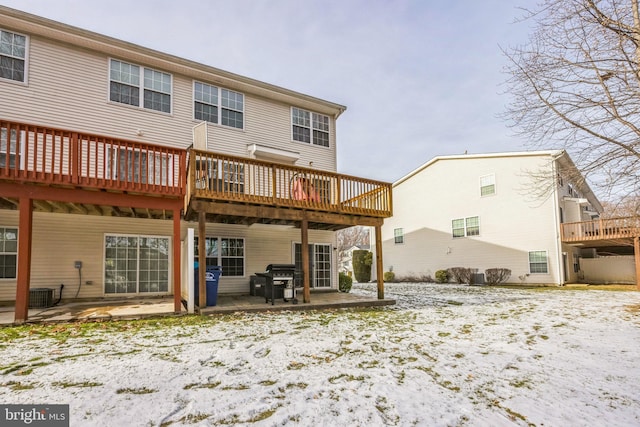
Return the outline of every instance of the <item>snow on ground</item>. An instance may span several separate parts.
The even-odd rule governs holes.
[[[131,328],[96,327],[66,338],[43,338],[39,332],[0,341],[0,402],[21,404],[70,403],[71,426],[144,426],[197,425],[411,426],[640,426],[640,292],[537,290],[426,284],[385,284],[385,297],[397,299],[397,306],[370,309],[250,314],[216,317],[173,324],[133,323]],[[375,295],[375,285],[357,283],[351,292]],[[10,335],[7,328],[0,335]]]

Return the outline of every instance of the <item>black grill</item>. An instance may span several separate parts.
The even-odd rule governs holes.
[[[256,273],[257,276],[263,277],[266,279],[265,288],[265,302],[269,303],[269,299],[274,306],[276,295],[276,289],[282,289],[283,299],[287,303],[290,298],[295,305],[297,302],[296,291],[294,283],[295,269],[295,264],[269,264],[264,273]]]

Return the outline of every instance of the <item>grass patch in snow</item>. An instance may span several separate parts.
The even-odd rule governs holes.
[[[84,382],[53,382],[52,385],[64,388],[78,387],[83,388],[98,387],[103,385],[103,383],[86,381]]]
[[[14,391],[27,390],[34,389],[36,386],[32,384],[28,383],[23,383],[15,381],[9,381],[9,382],[2,384],[0,384],[0,386],[12,388],[10,389]]]
[[[142,387],[140,388],[121,388],[117,390],[116,389],[116,394],[133,394],[138,395],[155,393],[158,391],[154,389],[150,389],[146,387]]]

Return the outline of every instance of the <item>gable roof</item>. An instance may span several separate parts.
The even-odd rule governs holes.
[[[397,186],[408,180],[439,161],[493,158],[533,157],[548,157],[559,162],[564,167],[571,171],[573,176],[578,176],[582,179],[577,179],[575,185],[577,185],[579,191],[595,203],[595,208],[602,212],[603,209],[599,201],[582,175],[573,162],[568,153],[564,150],[542,150],[538,151],[505,152],[477,154],[467,154],[439,156],[435,157],[394,182],[393,187]]]
[[[220,85],[226,88],[270,99],[333,116],[336,120],[346,109],[345,106],[317,98],[200,63],[151,49],[111,37],[100,34],[0,5],[0,26],[19,32],[35,35],[99,52],[122,59],[128,60]]]

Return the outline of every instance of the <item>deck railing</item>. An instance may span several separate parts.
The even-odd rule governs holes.
[[[0,179],[55,185],[64,185],[141,193],[146,193],[176,196],[184,195],[186,184],[186,150],[57,129],[0,120]]]
[[[381,217],[391,217],[391,184],[308,168],[304,168],[198,150],[190,149],[188,159],[188,173],[187,204],[192,197],[214,200],[298,208]]]
[[[594,240],[613,239],[627,238],[640,236],[640,217],[621,217],[619,218],[606,218],[590,221],[567,223],[561,224],[561,234],[563,242],[573,242]]]

